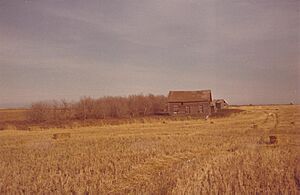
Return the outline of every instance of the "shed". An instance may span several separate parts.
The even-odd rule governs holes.
[[[228,103],[223,99],[216,99],[212,101],[212,105],[214,108],[215,112],[216,112],[227,107],[228,105]]]

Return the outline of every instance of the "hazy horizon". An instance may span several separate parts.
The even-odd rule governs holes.
[[[84,2],[79,0],[0,0],[0,107],[24,107],[35,101],[56,99],[77,100],[81,97],[126,96],[132,94],[156,94],[167,95],[169,90],[194,90],[211,89],[214,98],[224,98],[231,104],[277,104],[300,103],[300,1],[296,0],[226,1],[216,0],[146,0],[93,0]]]

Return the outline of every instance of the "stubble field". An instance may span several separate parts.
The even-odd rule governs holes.
[[[17,193],[32,194],[43,193],[47,194],[60,193],[121,194],[197,194],[235,193],[242,194],[251,192],[268,193],[281,193],[300,194],[300,106],[294,105],[285,106],[251,106],[239,107],[243,112],[233,114],[229,117],[180,121],[160,120],[149,122],[111,126],[86,127],[69,129],[54,129],[35,131],[26,131],[8,130],[0,131],[0,194],[13,194]],[[70,137],[53,139],[54,133],[70,133]],[[268,139],[270,135],[277,136],[278,143],[270,144]]]

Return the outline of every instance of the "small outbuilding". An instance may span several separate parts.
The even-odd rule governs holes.
[[[212,106],[214,107],[214,111],[216,112],[225,108],[228,107],[228,103],[223,99],[216,99],[212,101]]]
[[[169,115],[202,115],[206,116],[211,114],[214,110],[214,106],[212,104],[212,97],[211,90],[200,90],[198,91],[170,91],[168,95],[168,111]]]

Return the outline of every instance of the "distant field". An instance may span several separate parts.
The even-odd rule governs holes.
[[[24,131],[8,130],[0,131],[0,194],[13,194],[20,193],[31,194],[44,193],[49,194],[56,193],[61,194],[77,192],[82,193],[103,194],[206,194],[228,193],[233,194],[257,193],[267,194],[300,194],[300,106],[252,106],[238,107],[245,112],[235,113],[228,117],[213,118],[207,120],[199,119],[179,121],[166,120],[110,126],[111,125],[65,129],[53,129],[38,131]],[[277,136],[278,144],[269,144],[269,135]],[[54,133],[67,133],[66,136],[52,138]]]
[[[13,121],[22,121],[26,120],[26,114],[28,111],[28,109],[0,109],[0,122]]]

